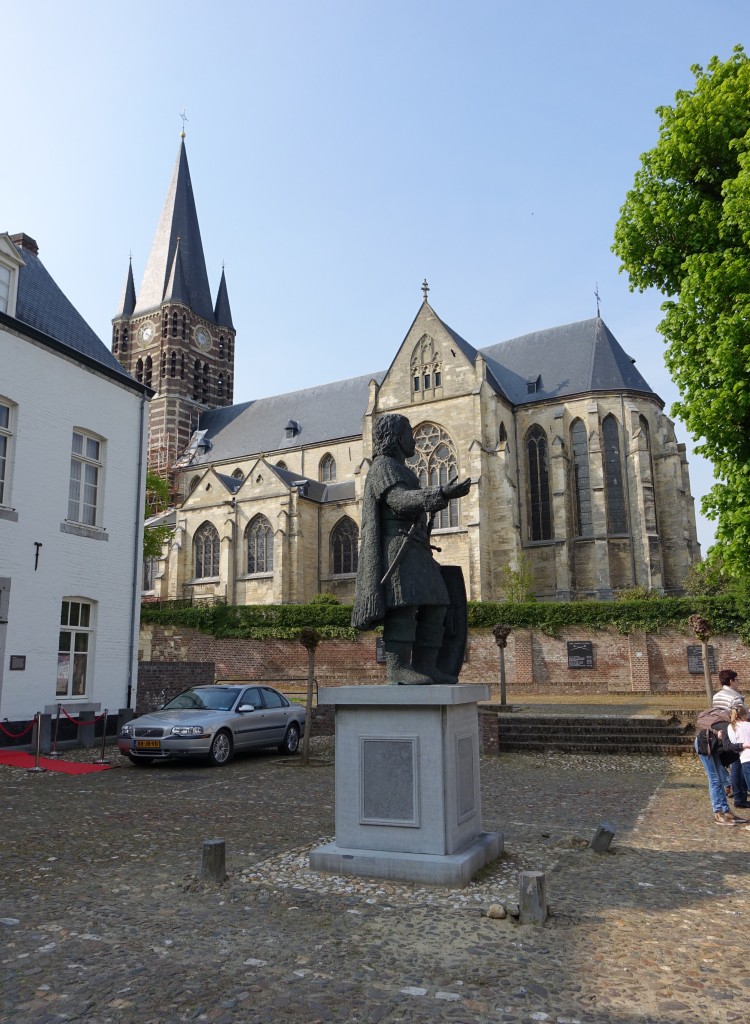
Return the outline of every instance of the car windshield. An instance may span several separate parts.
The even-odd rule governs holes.
[[[165,710],[187,709],[229,711],[232,707],[241,691],[239,687],[212,687],[191,688],[179,694],[164,706]]]

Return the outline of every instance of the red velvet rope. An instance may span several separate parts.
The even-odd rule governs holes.
[[[61,707],[63,714],[72,722],[79,726],[93,725],[100,721],[104,717],[106,710],[100,715],[89,721],[85,721],[73,718],[66,710],[64,707]]]
[[[0,722],[0,730],[7,736],[13,738],[20,738],[33,729],[35,719],[33,720],[26,729],[19,733],[15,733],[9,732]]]

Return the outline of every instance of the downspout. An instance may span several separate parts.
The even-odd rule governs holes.
[[[621,411],[624,449],[625,489],[627,501],[628,515],[628,522],[630,537],[630,546],[632,582],[633,587],[637,586],[636,569],[636,563],[634,547],[634,534],[632,512],[630,500],[629,475],[629,468],[628,464],[629,450],[627,442],[627,433],[625,425],[624,400],[624,396],[621,392]],[[650,583],[650,571],[649,573],[649,585]]]
[[[130,708],[133,690],[133,667],[135,636],[136,627],[140,619],[140,602],[139,587],[142,556],[142,526],[134,531],[134,546],[129,650],[128,655],[128,680],[126,700],[126,708]],[[146,409],[146,395],[144,391],[141,398],[141,411],[139,435],[138,485],[136,491],[135,524],[141,524],[145,506],[145,468],[144,464]]]

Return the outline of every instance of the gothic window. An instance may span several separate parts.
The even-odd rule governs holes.
[[[166,352],[162,352],[161,357],[161,378],[166,378]]]
[[[222,360],[224,359],[225,349],[224,335],[221,335],[219,339],[218,356],[219,359]]]
[[[257,515],[248,525],[245,532],[247,551],[247,573],[252,574],[273,572],[273,532],[271,524],[265,516]]]
[[[177,357],[176,352],[172,350],[170,358],[170,375],[172,378],[176,377]]]
[[[146,386],[151,387],[153,374],[153,362],[151,356],[147,356],[144,365],[144,382]]]
[[[640,416],[638,421],[645,440],[647,452],[647,465],[643,482],[645,527],[648,533],[656,533],[658,529],[655,500],[655,479],[651,447],[649,423],[644,416]]]
[[[192,493],[196,488],[200,480],[200,476],[196,476],[191,479],[188,490],[188,493]]]
[[[136,380],[140,383],[142,383],[144,379],[144,367],[143,358],[138,358],[136,365]]]
[[[231,403],[233,399],[233,384],[232,375],[228,373],[227,378],[227,400]]]
[[[233,342],[231,338],[227,338],[227,359],[231,361],[233,357]]]
[[[196,360],[194,365],[193,384],[193,394],[192,396],[194,400],[198,400],[200,396],[201,380],[201,364],[199,360]]]
[[[185,315],[182,316],[181,334],[183,339],[187,338],[186,337],[187,331],[187,320]]]
[[[431,423],[426,423],[419,426],[414,432],[416,452],[407,462],[418,477],[422,487],[443,485],[458,474],[455,447],[449,435],[438,426]],[[434,528],[444,528],[458,526],[459,522],[458,499],[453,499],[447,508],[435,514]]]
[[[584,537],[593,536],[593,525],[588,444],[586,428],[582,420],[576,418],[571,427],[571,439],[575,532],[576,536]]]
[[[538,425],[533,425],[526,434],[526,443],[529,483],[529,539],[533,541],[550,540],[552,535],[547,439],[544,429]]]
[[[276,464],[278,468],[286,470],[288,468],[286,463],[282,460]]]
[[[244,473],[239,467],[232,472],[232,478],[240,480],[244,480]]]
[[[321,482],[333,482],[337,479],[336,470],[336,461],[332,455],[329,453],[322,458],[319,469],[320,474],[319,478]]]
[[[159,559],[155,557],[148,557],[143,560],[142,592],[153,592],[156,588],[156,580],[159,567]]]
[[[498,440],[501,445],[507,443],[507,433],[505,425],[503,421],[501,421],[498,434]]]
[[[334,528],[331,535],[330,564],[331,571],[334,575],[351,574],[357,572],[358,564],[358,546],[359,530],[355,523],[348,517],[343,517]]]
[[[433,340],[429,335],[424,334],[413,350],[410,363],[412,382],[413,394],[421,393],[435,397],[435,389],[442,387],[442,360]]]
[[[117,353],[119,349],[119,329],[114,329],[113,352]]]
[[[185,355],[183,352],[181,355],[180,372],[180,376],[183,380],[185,376]]]
[[[620,446],[619,424],[614,416],[610,414],[604,418],[602,427],[604,450],[604,465],[607,506],[608,534],[627,534],[627,519],[626,515],[623,471]]]
[[[177,313],[173,311],[171,319],[171,333],[173,337],[177,337]]]
[[[202,380],[201,401],[204,403],[208,403],[209,399],[209,366],[208,362],[204,362],[202,370]]]
[[[164,312],[163,316],[162,325],[162,336],[166,337],[168,330],[168,313]]]
[[[224,393],[224,378],[223,374],[219,374],[217,381],[217,399],[223,399]]]
[[[210,522],[204,522],[195,533],[194,540],[195,579],[218,577],[219,573],[219,554],[220,544],[218,532]]]
[[[121,351],[126,352],[128,348],[128,344],[129,334],[128,329],[126,326],[123,330],[122,334]]]

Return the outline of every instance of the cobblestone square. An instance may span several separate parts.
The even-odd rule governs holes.
[[[0,891],[1,1022],[11,1024],[175,1024],[186,1021],[238,1024],[282,1022],[553,1022],[557,1024],[648,1024],[742,1020],[749,981],[744,930],[750,831],[713,826],[704,776],[696,758],[508,754],[482,758],[483,827],[505,833],[505,854],[461,891],[316,875],[306,868],[306,851],[334,834],[333,758],[330,741],[320,739],[310,765],[269,752],[239,758],[222,770],[186,763],[137,769],[109,749],[113,770],[75,777],[0,766],[3,845]],[[490,905],[517,900],[519,869],[545,870],[551,916],[541,929],[485,916]],[[214,838],[226,840],[228,879],[222,886],[198,881],[202,842]],[[617,830],[610,854],[596,855],[585,847],[601,821],[613,822]],[[92,760],[98,752],[76,751],[75,758]]]

